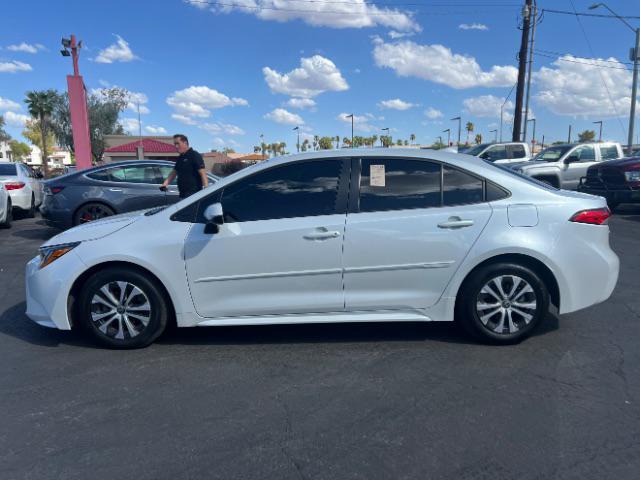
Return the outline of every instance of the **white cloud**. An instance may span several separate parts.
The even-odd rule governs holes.
[[[175,120],[187,125],[196,125],[197,123],[195,120],[190,117],[184,115],[178,114],[172,114],[171,117]]]
[[[128,43],[120,35],[115,35],[117,39],[115,43],[100,51],[98,55],[95,59],[96,62],[109,64],[115,62],[129,62],[138,58],[132,51]]]
[[[378,42],[374,44],[374,59],[377,66],[391,68],[401,77],[415,77],[450,86],[455,89],[461,89],[481,86],[486,87],[500,87],[511,86],[517,80],[517,69],[512,66],[494,66],[488,71],[484,71],[473,57],[454,53],[447,47],[440,45],[419,45],[409,40],[397,43],[390,43]]]
[[[215,6],[204,4],[199,0],[185,0],[191,5],[201,10],[208,10],[214,13],[230,13],[236,11],[255,16],[263,20],[283,22],[299,20],[313,26],[335,28],[362,28],[379,26],[391,28],[400,31],[421,31],[420,27],[413,18],[413,13],[408,11],[394,8],[382,8],[362,0],[355,0],[348,2],[308,2],[302,3],[298,0],[238,0],[234,2]]]
[[[144,129],[147,133],[154,135],[166,135],[168,131],[164,128],[160,126],[148,125],[150,126],[145,126]]]
[[[626,67],[614,58],[604,59],[595,59],[583,58],[566,55],[553,62],[553,67],[542,67],[538,72],[534,73],[534,79],[537,86],[537,92],[535,98],[539,104],[546,107],[557,115],[593,117],[608,117],[628,115],[631,102],[630,96],[632,79],[632,73],[624,68]],[[615,67],[613,68],[598,68],[600,67]]]
[[[282,74],[268,67],[263,67],[263,72],[266,82],[273,93],[280,93],[295,97],[311,98],[327,91],[342,91],[347,90],[349,86],[340,71],[332,61],[319,55],[314,55],[313,57],[307,58],[300,58],[301,66],[287,73]]]
[[[402,111],[410,109],[414,107],[419,106],[417,104],[406,102],[398,98],[395,99],[385,100],[378,103],[378,108],[398,110]]]
[[[137,119],[131,118],[122,118],[119,123],[122,125],[123,129],[129,133],[134,134],[138,134],[140,125]]]
[[[249,104],[245,99],[239,98],[232,98],[206,86],[191,86],[182,90],[175,91],[166,101],[174,109],[176,113],[182,116],[207,118],[211,115],[211,109],[218,109],[229,106],[245,106]]]
[[[443,117],[443,113],[439,110],[432,107],[430,107],[424,111],[425,116],[431,120],[435,120]]]
[[[383,117],[376,118],[373,114],[367,113],[361,116],[355,114],[353,120],[354,127],[354,131],[362,132],[367,133],[374,132],[380,130],[380,128],[376,126],[370,124],[369,122],[373,120],[383,120]],[[337,119],[341,121],[346,124],[351,125],[351,119],[348,113],[342,113],[338,115]]]
[[[7,62],[0,62],[0,73],[15,73],[21,71],[33,71],[32,67],[27,63],[22,62],[18,61],[11,61]]]
[[[400,32],[393,30],[392,30],[388,32],[389,37],[394,40],[414,35],[414,32]]]
[[[15,113],[11,111],[5,111],[4,117],[6,124],[12,127],[23,127],[26,122],[30,120],[30,117],[26,115],[18,113]]]
[[[289,125],[300,125],[304,124],[304,120],[298,115],[281,108],[277,108],[265,115],[264,114],[264,118],[273,121],[277,123]]]
[[[206,123],[202,125],[201,124],[200,128],[210,133],[215,134],[225,133],[229,135],[243,135],[246,133],[239,127],[234,125],[221,123]]]
[[[476,117],[487,118],[500,118],[501,108],[506,99],[497,97],[493,95],[484,95],[478,97],[468,98],[462,101],[467,113]],[[503,115],[503,120],[508,123],[513,120],[514,105],[512,101],[507,101],[504,106]]]
[[[308,109],[306,108],[312,109],[316,106],[316,102],[314,100],[307,98],[290,98],[286,103],[286,105],[292,108],[301,109]]]
[[[469,24],[463,23],[464,24],[460,24],[458,28],[464,30],[476,30],[485,31],[489,30],[488,26],[484,24],[476,23]]]
[[[21,109],[21,107],[18,103],[6,98],[0,97],[0,110],[7,110],[16,111]]]
[[[148,103],[148,98],[146,94],[139,92],[133,92],[129,91],[129,101],[127,105],[128,109],[134,112],[138,112],[138,106],[139,104],[140,114],[149,114],[150,112],[149,108],[145,105]]]
[[[21,42],[23,43],[10,45],[6,47],[7,50],[15,52],[23,52],[27,53],[36,54],[37,52],[45,49],[44,45],[38,44],[29,44],[25,42]]]

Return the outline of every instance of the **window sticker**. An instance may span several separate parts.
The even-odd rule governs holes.
[[[385,187],[385,165],[384,164],[380,165],[370,165],[370,186],[375,187]]]

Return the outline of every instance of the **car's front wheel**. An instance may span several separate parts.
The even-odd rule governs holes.
[[[547,315],[549,307],[549,294],[543,282],[537,273],[528,267],[512,263],[499,263],[481,267],[470,275],[464,283],[459,293],[456,306],[456,318],[468,332],[477,338],[490,343],[509,344],[518,342],[529,336]]]
[[[78,322],[87,331],[99,342],[107,347],[124,349],[145,347],[153,342],[166,328],[169,312],[165,298],[166,294],[156,282],[139,271],[120,267],[111,267],[97,272],[87,279],[79,296],[78,309],[76,313]]]

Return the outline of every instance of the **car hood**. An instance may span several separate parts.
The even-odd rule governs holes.
[[[53,245],[76,242],[96,240],[107,236],[116,232],[141,219],[144,218],[144,210],[107,217],[103,219],[90,222],[74,227],[59,234],[49,239],[43,246]]]
[[[611,160],[605,161],[598,164],[593,167],[615,168],[619,168],[623,169],[629,167],[640,166],[640,157],[635,157],[633,158],[627,158]]]
[[[529,160],[531,161],[517,163],[514,168],[524,169],[529,170],[537,168],[543,168],[551,166],[556,166],[558,162],[538,161]],[[514,164],[508,165],[513,166]]]

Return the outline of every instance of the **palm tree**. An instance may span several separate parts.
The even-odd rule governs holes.
[[[278,145],[280,155],[285,155],[286,151],[286,143],[284,142],[280,142]]]
[[[412,133],[410,135],[410,140],[412,144],[414,143],[416,139],[416,135]]]
[[[27,92],[25,102],[28,106],[28,110],[32,117],[38,121],[39,132],[41,136],[42,150],[42,161],[44,177],[48,178],[47,149],[47,135],[49,131],[50,123],[50,116],[53,110],[56,94],[55,90],[48,90],[44,91],[31,91]]]
[[[480,134],[476,134],[475,139],[476,144],[481,144],[482,142],[482,135]]]
[[[467,138],[466,143],[468,146],[469,142],[469,134],[474,131],[474,124],[471,122],[467,122],[466,124]]]
[[[315,135],[313,141],[313,146],[314,150],[318,150],[319,142],[320,137],[317,135]]]
[[[336,147],[334,148],[339,149],[340,147],[340,136],[336,136],[335,138],[336,142]]]

